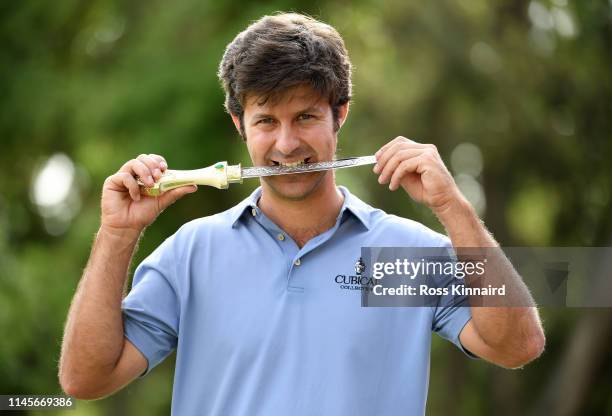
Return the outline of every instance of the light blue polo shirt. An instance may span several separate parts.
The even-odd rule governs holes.
[[[136,268],[131,291],[123,302],[125,335],[148,359],[147,373],[173,351],[177,349],[172,405],[173,415],[305,415],[421,415],[425,413],[429,374],[431,334],[435,332],[462,348],[457,336],[471,317],[469,307],[436,308],[361,307],[361,291],[351,289],[336,277],[353,275],[362,247],[451,247],[448,238],[416,222],[385,213],[366,204],[343,187],[338,187],[344,195],[344,202],[334,227],[309,241],[301,248],[256,206],[262,189],[254,190],[251,196],[227,211],[186,223]]]

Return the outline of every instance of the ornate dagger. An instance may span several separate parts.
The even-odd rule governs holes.
[[[178,187],[190,185],[204,185],[211,186],[221,189],[227,189],[230,183],[242,183],[243,179],[264,177],[268,176],[303,173],[367,165],[377,163],[374,155],[370,156],[355,157],[322,162],[308,163],[295,166],[259,166],[242,168],[240,164],[234,165],[228,165],[226,161],[216,163],[208,167],[194,170],[166,170],[160,179],[151,187],[147,187],[137,178],[138,184],[144,188],[144,192],[150,196],[157,196],[164,192]]]

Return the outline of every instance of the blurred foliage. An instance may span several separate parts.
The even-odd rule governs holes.
[[[609,246],[612,239],[612,139],[612,3],[604,1],[496,1],[475,0],[424,2],[406,0],[314,2],[281,0],[272,2],[152,1],[27,1],[0,4],[0,158],[5,174],[0,176],[0,328],[4,336],[0,346],[0,393],[51,394],[60,392],[56,375],[63,325],[71,298],[89,254],[90,245],[99,223],[99,194],[104,179],[139,153],[162,153],[173,168],[192,169],[221,160],[250,164],[244,147],[222,107],[223,97],[215,73],[226,44],[252,20],[281,9],[308,13],[335,26],[344,37],[354,64],[354,97],[348,121],[339,135],[339,157],[370,154],[399,134],[436,144],[446,162],[460,143],[472,143],[482,152],[483,171],[468,178],[469,194],[480,201],[484,222],[503,245]],[[540,398],[552,393],[563,398],[568,392],[550,387],[587,312],[606,317],[609,311],[543,310],[549,347],[541,359],[521,371],[507,371],[464,359],[453,347],[436,339],[433,348],[428,414],[523,414],[541,408]],[[71,415],[168,414],[170,409],[173,366],[170,358],[153,373],[109,399],[79,403]],[[257,184],[252,181],[225,191],[203,189],[168,209],[146,233],[135,261],[139,261],[184,222],[227,209],[248,194]],[[76,174],[67,217],[43,211],[33,200],[32,182],[45,160],[60,152],[72,160]],[[366,168],[338,172],[338,181],[373,205],[442,230],[429,211],[412,203],[403,192],[389,193]],[[576,414],[612,413],[612,362],[608,345],[583,359],[594,363]],[[604,340],[612,333],[604,318],[598,332]]]

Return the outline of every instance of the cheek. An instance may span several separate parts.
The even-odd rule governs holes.
[[[259,156],[265,154],[269,149],[273,141],[267,136],[269,135],[261,134],[261,132],[252,132],[249,134],[247,134],[247,148],[250,154]]]
[[[331,128],[326,124],[322,124],[314,128],[304,131],[304,137],[307,137],[309,142],[312,143],[321,149],[325,148],[330,149],[334,148],[335,150],[337,140],[335,134]]]
[[[334,152],[336,151],[337,141],[336,137],[331,133],[326,136],[324,141],[322,144],[323,148],[327,149],[328,150]]]

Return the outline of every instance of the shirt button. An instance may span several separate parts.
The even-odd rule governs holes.
[[[294,263],[295,266],[299,266],[301,264],[301,260],[299,258],[295,260]]]
[[[251,212],[253,216],[256,216],[257,214],[257,210],[256,208],[252,208],[252,211]]]
[[[283,241],[284,241],[285,237],[284,234],[280,233],[277,236],[278,240]]]

